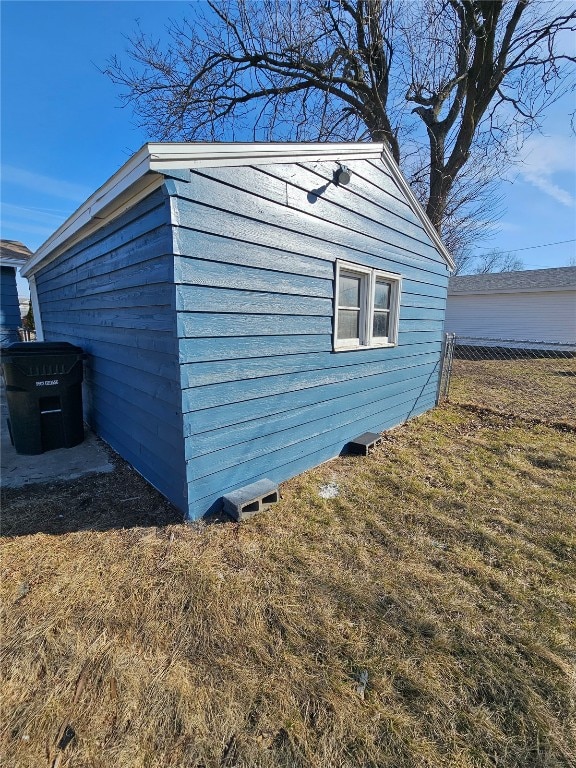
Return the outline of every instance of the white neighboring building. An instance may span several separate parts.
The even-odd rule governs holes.
[[[576,266],[546,269],[459,276],[451,278],[449,283],[445,327],[446,332],[455,333],[459,336],[486,339],[532,341],[560,344],[576,344]]]

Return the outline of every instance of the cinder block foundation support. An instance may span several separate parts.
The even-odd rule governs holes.
[[[348,452],[359,455],[367,456],[369,449],[381,442],[382,438],[380,434],[368,432],[361,435],[348,443],[347,446]]]
[[[241,521],[249,518],[258,513],[268,509],[270,505],[278,502],[280,497],[277,485],[271,480],[265,478],[261,480],[251,484],[223,496],[223,510],[237,521]]]

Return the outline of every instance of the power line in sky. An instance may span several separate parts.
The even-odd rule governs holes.
[[[506,248],[504,252],[509,253],[519,252],[522,251],[539,248],[552,246],[561,244],[565,244],[569,243],[576,242],[576,239],[571,239],[567,240],[548,243],[542,244],[515,249],[510,250]]]

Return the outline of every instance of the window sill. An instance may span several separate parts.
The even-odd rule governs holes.
[[[340,345],[333,347],[333,352],[343,352],[358,351],[378,349],[385,348],[392,348],[398,346],[397,343],[388,342],[382,343],[374,343],[370,345]]]

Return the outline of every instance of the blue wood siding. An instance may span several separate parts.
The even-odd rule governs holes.
[[[18,299],[16,277],[16,271],[14,267],[8,266],[0,266],[0,344],[7,344],[18,341],[17,329],[22,326]]]
[[[193,519],[216,507],[223,494],[265,476],[279,482],[337,455],[349,440],[365,431],[382,431],[421,413],[435,405],[448,275],[448,268],[390,175],[379,161],[355,161],[348,164],[354,175],[346,188],[331,184],[336,163],[312,163],[198,170],[168,184],[172,199],[175,258],[174,270],[189,513]],[[333,353],[332,351],[335,260],[339,259],[397,273],[403,276],[398,347]]]
[[[64,252],[35,275],[45,339],[69,341],[82,347],[89,355],[85,370],[85,406],[87,420],[94,430],[180,509],[187,509],[180,380],[176,326],[173,249],[169,199],[162,190],[157,190],[120,217]]]

